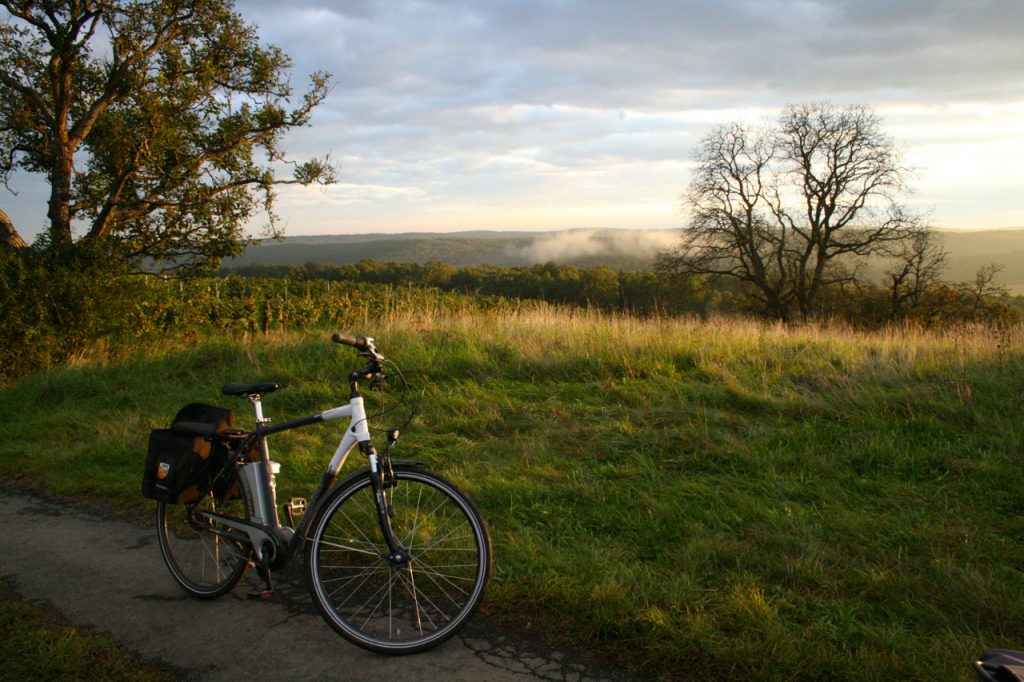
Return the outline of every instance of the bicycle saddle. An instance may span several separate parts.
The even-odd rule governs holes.
[[[222,394],[241,397],[257,395],[262,395],[273,392],[279,388],[278,383],[268,382],[260,383],[230,383],[222,386]]]

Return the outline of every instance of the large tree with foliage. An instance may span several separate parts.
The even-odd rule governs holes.
[[[274,230],[274,188],[281,183],[331,182],[333,173],[325,157],[298,164],[287,162],[280,145],[285,131],[308,124],[313,109],[327,95],[328,75],[316,73],[308,90],[297,95],[289,83],[290,60],[277,47],[261,45],[255,29],[234,12],[232,0],[0,0],[0,176],[6,184],[17,170],[43,174],[49,184],[47,244],[51,246],[88,245],[136,263],[157,261],[183,267],[201,267],[240,251],[245,224],[264,209]],[[10,221],[0,221],[2,243],[12,247],[25,244]]]
[[[738,280],[761,313],[784,321],[796,313],[805,319],[813,315],[821,292],[831,285],[855,282],[865,257],[883,254],[895,255],[901,243],[928,230],[920,218],[907,211],[899,200],[906,188],[898,151],[882,129],[879,117],[866,107],[855,106],[842,108],[827,104],[789,106],[775,125],[755,130],[737,123],[720,127],[707,134],[696,154],[696,170],[683,204],[689,218],[680,247],[660,255],[659,268],[668,274],[711,276]]]

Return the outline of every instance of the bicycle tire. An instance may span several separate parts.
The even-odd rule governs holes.
[[[157,535],[162,556],[172,576],[179,585],[194,596],[210,599],[226,594],[236,585],[249,565],[251,552],[241,545],[209,531],[216,524],[197,519],[193,512],[197,510],[215,511],[234,517],[245,517],[244,501],[236,497],[218,497],[212,492],[208,492],[193,504],[183,505],[158,502],[156,513]],[[238,490],[230,482],[222,490]]]
[[[436,474],[408,465],[395,465],[396,486],[387,492],[395,513],[391,520],[394,533],[412,558],[403,568],[392,568],[387,558],[388,550],[381,533],[368,470],[357,472],[338,484],[324,502],[308,534],[305,550],[307,582],[313,601],[328,624],[349,641],[368,650],[386,654],[409,654],[424,651],[449,639],[480,606],[492,571],[492,548],[487,525],[472,501],[450,481]]]

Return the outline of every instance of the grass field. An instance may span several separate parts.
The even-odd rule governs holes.
[[[407,371],[421,410],[396,450],[452,477],[475,498],[490,523],[495,546],[495,577],[485,606],[492,614],[592,648],[647,675],[694,679],[969,679],[972,656],[989,647],[1024,648],[1024,481],[1019,454],[1024,433],[1024,333],[963,328],[936,334],[908,331],[862,334],[842,329],[791,329],[740,322],[658,321],[539,309],[521,313],[394,314],[359,332],[376,336],[380,349]],[[197,400],[234,407],[243,426],[250,424],[246,403],[218,395],[218,386],[228,381],[275,380],[286,387],[265,400],[266,413],[279,420],[309,414],[345,402],[344,373],[355,361],[350,350],[330,345],[327,332],[272,335],[247,341],[220,334],[189,345],[171,340],[116,357],[90,352],[63,369],[47,371],[0,389],[0,474],[62,493],[112,501],[129,513],[151,508],[138,492],[147,431],[165,425],[183,403]],[[284,469],[278,480],[279,497],[311,491],[340,434],[332,425],[280,434],[270,447]],[[382,419],[389,426],[403,421],[401,407]]]

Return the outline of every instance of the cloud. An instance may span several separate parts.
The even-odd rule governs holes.
[[[637,3],[618,0],[531,0],[366,2],[338,8],[332,3],[298,2],[283,19],[279,3],[243,0],[238,7],[261,26],[262,34],[284,45],[302,46],[296,57],[305,69],[315,64],[333,69],[346,90],[392,91],[460,105],[511,102],[609,108],[658,106],[667,91],[718,90],[727,101],[740,91],[749,103],[751,95],[835,94],[839,91],[904,91],[943,97],[951,92],[1010,91],[1024,79],[1018,67],[1024,60],[1024,46],[1017,35],[1024,22],[1024,4],[1011,0],[964,3],[960,0],[861,0],[857,2],[789,0],[656,1]]]
[[[257,27],[263,40],[280,45],[295,61],[293,83],[299,91],[307,74],[324,68],[334,74],[335,88],[313,116],[313,128],[290,133],[283,146],[299,161],[331,151],[346,186],[320,195],[302,195],[288,208],[293,229],[331,224],[328,210],[368,229],[416,228],[420,218],[434,230],[448,212],[452,223],[472,227],[468,212],[478,206],[480,222],[538,228],[609,224],[642,226],[654,215],[667,228],[677,219],[674,206],[688,179],[686,167],[693,148],[712,126],[739,119],[768,120],[786,104],[823,99],[876,107],[910,156],[946,183],[971,180],[956,167],[968,152],[994,153],[993,140],[1003,139],[1015,150],[1024,140],[1014,108],[1024,103],[1024,43],[1017,34],[1024,23],[1024,3],[1017,0],[644,0],[292,0],[237,0],[237,10]],[[1021,185],[1018,171],[985,196],[1010,196]],[[942,204],[951,193],[920,194],[918,201]],[[1001,164],[1001,159],[978,158],[975,165]],[[566,223],[575,208],[581,218]]]
[[[385,157],[417,164],[420,159],[455,153],[509,155],[528,149],[547,149],[548,160],[619,157],[635,140],[638,160],[649,156],[659,140],[644,140],[642,131],[627,139],[613,120],[619,111],[660,120],[662,133],[699,136],[731,110],[777,110],[786,103],[824,98],[875,105],[1019,98],[1024,89],[1024,44],[1015,33],[1024,22],[1024,3],[1014,0],[968,3],[932,0],[839,2],[798,0],[649,1],[641,3],[607,0],[437,0],[343,3],[301,1],[290,5],[286,18],[277,2],[241,0],[239,10],[297,59],[299,70],[333,70],[338,85],[315,119],[319,139],[330,138],[364,160]],[[674,113],[705,112],[704,120],[671,119]]]

